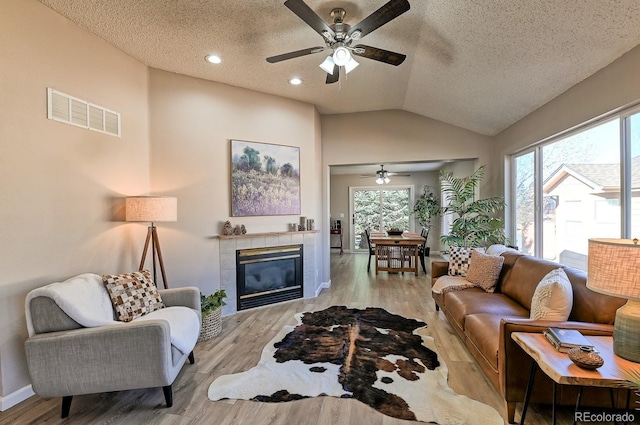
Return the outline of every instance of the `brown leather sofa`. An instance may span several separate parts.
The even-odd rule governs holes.
[[[503,397],[508,421],[513,424],[516,404],[523,401],[529,377],[532,360],[511,338],[512,332],[540,332],[551,326],[578,329],[585,335],[612,335],[615,312],[626,300],[596,293],[586,287],[586,273],[580,270],[566,267],[556,263],[510,250],[502,254],[505,259],[495,293],[488,293],[480,288],[471,288],[439,294],[432,293],[437,310],[441,310],[489,379]],[[573,291],[573,307],[567,322],[536,321],[529,319],[532,297],[539,281],[550,271],[559,267],[563,267],[571,282]],[[540,372],[536,377],[530,401],[537,403],[551,403],[552,381]],[[585,390],[581,405],[610,405],[610,394],[599,389]],[[558,386],[558,401],[563,404],[575,404],[578,389],[570,386]],[[434,261],[432,265],[432,286],[439,277],[447,274],[448,262]]]

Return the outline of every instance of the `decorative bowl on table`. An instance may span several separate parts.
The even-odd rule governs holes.
[[[584,369],[594,370],[600,367],[604,364],[604,361],[600,355],[591,347],[585,346],[571,348],[568,353],[568,357],[578,366]]]
[[[401,229],[396,228],[392,228],[388,230],[387,233],[390,236],[397,236],[402,235],[404,231]]]

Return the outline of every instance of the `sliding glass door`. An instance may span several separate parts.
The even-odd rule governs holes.
[[[410,206],[413,202],[412,187],[404,186],[387,187],[382,188],[376,187],[350,187],[350,216],[352,217],[351,246],[351,251],[367,251],[367,246],[364,237],[364,230],[369,229],[374,232],[383,231],[393,228],[398,228],[406,230],[413,230],[413,223],[410,219]]]

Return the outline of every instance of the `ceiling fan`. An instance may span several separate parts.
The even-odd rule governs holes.
[[[334,24],[328,25],[302,0],[287,0],[283,4],[323,37],[325,46],[312,47],[266,58],[268,63],[273,63],[329,50],[333,51],[320,66],[327,73],[326,84],[336,83],[339,79],[340,68],[344,67],[346,75],[360,64],[351,55],[363,57],[397,66],[405,60],[406,55],[362,44],[352,45],[354,41],[358,40],[409,10],[410,6],[407,0],[391,0],[357,24],[352,26],[343,22],[346,12],[341,8],[335,8],[330,12]]]
[[[411,174],[405,174],[390,172],[384,169],[384,165],[381,165],[381,169],[376,171],[376,175],[361,175],[360,178],[369,177],[376,177],[376,184],[386,184],[390,182],[390,176],[396,176],[409,177]]]

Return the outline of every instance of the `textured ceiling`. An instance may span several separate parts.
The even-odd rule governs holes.
[[[336,84],[325,85],[325,73],[318,67],[326,54],[319,53],[274,64],[266,63],[266,57],[323,44],[323,38],[283,5],[284,0],[39,0],[45,4],[135,58],[152,67],[282,96],[315,104],[322,114],[344,113],[388,109],[401,109],[462,127],[486,135],[494,135],[603,67],[640,43],[640,0],[410,0],[411,10],[363,38],[361,43],[406,54],[407,60],[397,67],[359,57],[360,66]],[[331,8],[340,6],[346,10],[345,23],[355,24],[384,4],[386,0],[307,0],[307,4],[328,23]],[[203,58],[210,53],[221,55],[223,62],[219,65],[208,64]],[[304,79],[302,86],[290,86],[287,81],[294,76]]]

